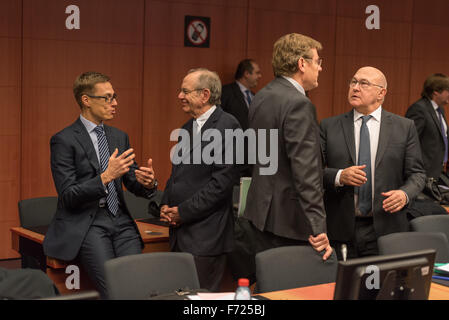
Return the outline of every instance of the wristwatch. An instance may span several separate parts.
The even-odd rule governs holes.
[[[155,179],[153,185],[152,189],[157,189],[158,185],[158,183],[157,179]]]

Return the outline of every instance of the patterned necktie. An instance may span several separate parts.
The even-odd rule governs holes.
[[[444,142],[445,146],[445,150],[443,162],[444,164],[447,162],[448,158],[448,139],[445,131],[443,122],[444,120],[443,115],[443,111],[440,106],[437,109],[439,115],[440,127]]]
[[[359,148],[358,165],[366,165],[364,170],[366,174],[367,182],[358,188],[359,202],[359,208],[360,212],[364,215],[368,214],[371,210],[372,204],[372,188],[371,165],[370,141],[369,131],[366,122],[373,116],[369,115],[367,116],[362,116],[362,124],[360,130],[360,139]]]
[[[248,103],[248,106],[251,104],[252,98],[250,90],[246,90],[245,92],[246,96],[246,99]]]
[[[97,126],[94,130],[97,135],[100,160],[101,170],[103,173],[107,169],[108,165],[109,157],[110,157],[108,143],[102,126]],[[114,181],[111,181],[107,186],[108,193],[106,198],[108,207],[112,214],[115,216],[117,213],[119,205],[118,197]]]

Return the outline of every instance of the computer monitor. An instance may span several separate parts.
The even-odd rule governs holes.
[[[427,300],[429,293],[431,283],[436,251],[432,249],[428,249],[400,254],[375,256],[353,259],[345,261],[340,261],[338,265],[336,285],[333,300]]]

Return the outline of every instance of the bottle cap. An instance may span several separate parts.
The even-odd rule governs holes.
[[[248,287],[249,285],[249,280],[245,278],[240,278],[238,281],[238,286],[244,286]]]

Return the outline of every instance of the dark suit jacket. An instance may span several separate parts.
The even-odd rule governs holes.
[[[53,178],[58,195],[57,211],[48,229],[43,245],[44,253],[48,256],[67,261],[73,260],[77,255],[84,238],[99,208],[99,200],[107,195],[100,176],[101,171],[95,150],[89,134],[79,118],[75,123],[59,132],[52,137],[50,142],[51,154],[51,167]],[[122,181],[126,188],[138,196],[149,197],[155,190],[148,190],[136,181],[134,172],[137,167],[135,162],[129,172],[114,181],[119,197],[122,210],[125,214],[129,214],[123,196]],[[113,127],[104,125],[105,134],[109,145],[110,155],[117,147],[120,154],[130,148],[129,141],[127,134]],[[136,225],[136,232],[139,233]]]
[[[268,231],[276,235],[297,240],[307,240],[309,235],[315,235],[326,232],[325,213],[323,201],[322,166],[319,139],[319,131],[316,118],[316,110],[311,101],[297,90],[287,79],[277,77],[260,91],[256,95],[250,106],[249,114],[250,128],[259,129],[278,129],[277,148],[272,144],[269,152],[277,154],[278,162],[278,167],[275,175],[260,175],[259,168],[264,167],[258,160],[253,169],[252,181],[248,192],[246,209],[244,215],[257,228],[262,231]],[[269,135],[267,132],[267,141],[258,140],[258,144],[263,143],[268,145]]]
[[[405,116],[410,119],[414,120],[421,145],[422,155],[424,166],[427,176],[438,179],[442,171],[442,166],[444,158],[445,146],[440,127],[440,122],[429,99],[425,98],[421,98],[409,107]],[[444,122],[446,119],[443,112]]]
[[[241,91],[239,86],[236,82],[233,82],[222,87],[221,106],[225,112],[232,114],[239,122],[243,130],[246,130],[248,127],[248,107],[245,101],[245,97]]]
[[[408,222],[405,208],[399,212],[393,214],[385,212],[382,208],[382,203],[385,198],[380,193],[396,189],[404,190],[411,202],[423,188],[425,183],[425,174],[423,169],[419,142],[413,121],[382,110],[378,147],[376,155],[375,168],[373,214],[374,228],[378,236],[396,232],[408,231]],[[323,120],[320,125],[321,129],[321,141],[325,164],[324,179],[328,234],[330,240],[347,241],[352,238],[354,231],[355,217],[354,194],[354,187],[349,186],[335,187],[335,178],[339,169],[344,169],[356,164],[353,111],[344,114]]]
[[[190,158],[190,164],[173,164],[171,175],[166,185],[161,205],[178,206],[181,222],[180,227],[170,227],[170,244],[172,251],[176,244],[181,251],[191,253],[198,256],[212,256],[232,251],[233,245],[233,229],[232,196],[233,186],[238,178],[238,168],[233,164],[205,164],[202,159],[200,164],[193,164]],[[235,118],[217,107],[200,130],[202,134],[208,129],[215,129],[219,131],[223,140],[225,136],[224,130],[241,128]],[[191,119],[181,128],[189,132],[191,138],[192,132],[193,119]],[[190,148],[190,154],[200,147],[199,144]],[[201,150],[211,142],[203,141],[201,145]],[[223,141],[223,155],[225,150]]]

